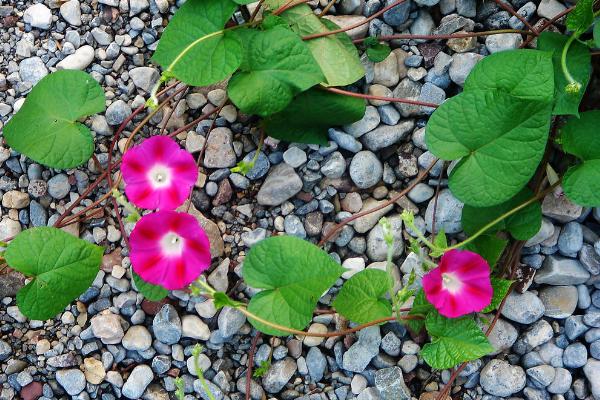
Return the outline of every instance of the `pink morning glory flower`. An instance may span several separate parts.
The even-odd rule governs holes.
[[[197,179],[198,173],[195,162],[191,154],[184,150],[171,138],[164,136],[154,136],[125,152],[122,162],[121,171],[126,185],[125,192],[129,200],[137,206],[146,209],[174,210],[184,203]]]
[[[209,268],[211,260],[209,239],[195,217],[189,214],[172,211],[160,211],[144,216],[138,221],[130,237],[130,256],[133,269],[144,281],[161,286],[170,290],[176,290],[184,288],[194,281],[204,271]]]
[[[426,298],[438,311],[442,315],[449,318],[455,318],[473,312],[479,312],[490,304],[493,293],[490,278],[490,268],[487,262],[478,254],[464,250],[450,250],[443,255],[438,266],[426,274],[422,280],[423,287]]]

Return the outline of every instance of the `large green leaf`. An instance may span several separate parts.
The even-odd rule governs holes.
[[[151,301],[159,301],[165,298],[169,294],[168,290],[164,288],[159,285],[152,284],[145,281],[136,273],[132,271],[133,280],[138,291],[147,299]]]
[[[358,56],[357,50],[346,33],[342,32],[337,34],[324,36],[319,38],[308,40],[307,44],[326,78],[324,84],[328,86],[343,86],[351,84],[363,77],[365,72]],[[285,11],[281,15],[290,25],[295,32],[302,36],[331,31],[338,28],[332,21],[318,18],[307,4],[299,4]],[[266,0],[264,4],[272,10],[289,3],[289,0]]]
[[[499,238],[495,235],[489,234],[482,234],[470,242],[463,246],[463,249],[472,251],[480,255],[486,260],[492,269],[497,263],[508,243],[508,240]]]
[[[243,270],[243,278],[249,286],[263,290],[252,297],[247,309],[261,318],[280,325],[296,329],[304,329],[311,320],[314,309],[321,295],[330,288],[345,270],[332,259],[329,255],[314,244],[292,236],[279,236],[268,238],[253,246],[244,261]],[[258,330],[270,335],[287,335],[287,333],[268,326],[250,317],[250,321]]]
[[[237,4],[231,0],[188,0],[176,13],[161,36],[158,47],[153,55],[152,59],[183,82],[195,86],[204,86],[218,82],[228,77],[239,67],[242,57],[242,45],[234,30],[225,30],[224,26],[237,8]]]
[[[495,53],[486,57],[480,62],[476,66],[466,79],[464,86],[465,91],[497,89],[518,98],[549,102],[553,100],[554,84],[552,70],[552,60],[551,53],[532,50],[512,50]]]
[[[534,196],[532,191],[527,188],[525,188],[516,195],[503,203],[493,206],[481,208],[465,205],[462,211],[462,225],[463,229],[468,235],[472,235],[489,223],[497,218],[529,200]],[[489,229],[487,232],[492,233],[499,231],[508,231],[516,240],[527,240],[535,235],[540,229],[542,218],[541,207],[540,203],[536,201],[512,215],[502,220]]]
[[[444,102],[432,115],[427,126],[426,142],[432,153],[444,160],[462,159],[451,172],[449,186],[456,197],[467,204],[479,207],[485,207],[501,203],[517,194],[531,178],[541,159],[546,145],[550,123],[551,103],[521,99],[497,90],[473,90],[464,92]]]
[[[600,205],[600,136],[597,129],[600,125],[600,110],[595,110],[582,113],[580,118],[570,118],[560,131],[560,141],[564,151],[580,158],[583,162],[568,169],[563,178],[563,189],[568,197],[577,204],[591,207]]]
[[[426,328],[432,339],[430,343],[425,344],[421,352],[421,354],[428,365],[435,369],[446,369],[451,368],[463,362],[477,359],[488,354],[494,350],[487,338],[471,317],[465,317],[453,319],[446,318],[435,312],[430,312],[426,319]]]
[[[297,34],[281,26],[262,31],[248,31],[244,36],[245,57],[239,72],[232,77],[228,86],[228,93],[231,100],[244,113],[265,116],[273,114],[282,110],[290,103],[295,95],[321,82],[324,78],[318,65],[312,55],[308,47]]]
[[[555,103],[553,113],[556,115],[578,115],[578,109],[590,79],[591,71],[591,58],[589,50],[586,46],[576,41],[572,43],[567,53],[567,65],[571,74],[582,86],[578,94],[567,93],[565,89],[568,83],[561,69],[561,53],[569,37],[567,36],[551,32],[543,32],[539,37],[537,46],[539,50],[553,52],[554,77],[555,85]]]
[[[71,235],[57,228],[46,227],[30,228],[19,234],[10,242],[5,253],[5,258],[8,265],[33,280],[17,293],[17,303],[21,312],[30,319],[39,320],[45,320],[53,317],[60,312],[72,301],[88,289],[97,275],[102,258],[103,249]]]
[[[393,282],[389,274],[384,271],[376,269],[366,269],[351,277],[342,287],[333,304],[336,310],[347,319],[357,323],[366,323],[378,319],[388,317],[392,315],[392,306],[386,295],[393,286]]]
[[[4,136],[8,144],[17,151],[40,163],[53,168],[63,169],[75,167],[87,161],[93,153],[94,147],[93,138],[89,129],[77,121],[81,118],[103,111],[105,107],[104,94],[99,84],[86,72],[71,70],[60,70],[45,77],[34,87],[20,110],[8,123],[4,129]]]
[[[507,294],[513,282],[514,281],[493,277],[492,276],[491,281],[493,292],[493,296],[490,304],[481,312],[488,313],[497,309],[500,305],[502,301]]]
[[[339,125],[346,125],[361,119],[364,115],[366,108],[366,100],[332,93],[314,88],[300,94],[282,111],[266,118],[263,122],[267,135],[283,140],[291,142],[313,143],[318,144],[327,144],[327,131],[329,127]]]
[[[581,34],[586,32],[593,22],[594,14],[593,5],[594,7],[594,0],[578,0],[576,4],[575,9],[570,12],[567,17],[566,22],[567,28],[571,31],[577,34]]]

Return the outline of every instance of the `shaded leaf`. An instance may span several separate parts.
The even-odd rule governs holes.
[[[387,293],[393,286],[393,282],[389,275],[384,271],[376,269],[366,269],[354,275],[347,281],[345,282],[333,303],[333,307],[342,315],[346,318],[357,323],[365,323],[382,318],[388,317],[392,315],[392,306],[390,302],[386,297]]]
[[[90,129],[77,121],[82,118],[103,111],[105,107],[105,98],[101,86],[87,73],[74,70],[60,70],[43,78],[33,89],[20,110],[4,127],[4,136],[7,142],[13,149],[42,164],[57,169],[73,168],[86,162],[93,155],[94,144]]]
[[[385,43],[381,43],[374,37],[368,37],[362,42],[366,47],[366,52],[368,57],[370,61],[377,63],[383,61],[388,57],[391,52],[391,48]]]
[[[206,86],[223,80],[232,74],[240,65],[242,58],[242,45],[234,30],[224,30],[224,26],[231,17],[238,5],[232,0],[187,0],[176,13],[163,33],[152,59],[183,82],[195,86]]]
[[[563,177],[563,189],[566,195],[577,204],[585,206],[600,206],[600,136],[597,129],[600,125],[600,109],[581,113],[580,118],[570,118],[560,130],[560,141],[565,152],[575,155],[583,161],[580,165],[570,167]]]
[[[10,267],[33,279],[17,293],[17,304],[21,312],[30,319],[39,320],[44,320],[55,317],[59,313],[72,301],[87,290],[92,283],[98,273],[100,264],[102,260],[103,249],[71,235],[59,229],[50,227],[38,227],[23,231],[12,240],[8,246],[4,255],[7,263]]]
[[[491,268],[495,266],[506,247],[508,243],[508,240],[499,238],[494,235],[488,234],[483,234],[474,239],[473,241],[463,246],[464,249],[472,251],[483,257],[488,263]]]
[[[244,261],[243,270],[243,278],[249,286],[263,290],[252,297],[248,307],[249,311],[264,319],[279,325],[301,330],[305,328],[311,321],[313,312],[318,300],[325,291],[329,289],[341,275],[344,269],[333,260],[329,255],[314,244],[292,236],[277,236],[265,239],[253,246]],[[271,335],[287,335],[287,333],[270,327],[260,322],[250,318],[252,325],[264,333]]]
[[[553,58],[555,89],[555,101],[553,115],[579,115],[578,108],[588,85],[591,73],[591,56],[588,48],[577,41],[573,42],[568,51],[567,56],[567,66],[574,79],[581,83],[582,87],[578,94],[567,93],[565,89],[568,83],[561,69],[561,53],[568,39],[567,36],[552,32],[543,32],[538,38],[538,49],[544,51],[553,52]]]
[[[244,113],[265,116],[273,114],[282,110],[290,103],[295,95],[319,83],[324,78],[309,49],[299,36],[281,25],[264,31],[248,31],[244,36],[245,57],[239,71],[229,81],[228,94],[232,101]]]
[[[132,271],[132,275],[135,286],[138,290],[144,297],[150,301],[159,301],[163,299],[168,296],[168,290],[164,288],[159,285],[152,284],[145,281],[136,273]]]
[[[446,318],[436,312],[432,312],[428,314],[426,321],[426,328],[432,339],[430,343],[425,344],[421,351],[422,356],[429,366],[435,369],[446,369],[451,368],[465,361],[477,359],[494,351],[487,338],[471,317],[465,317],[452,319]]]
[[[476,207],[465,205],[462,211],[462,226],[464,231],[469,235],[473,235],[487,224],[531,199],[534,195],[530,189],[524,188],[516,195],[503,203],[489,207]],[[540,202],[536,201],[512,215],[502,220],[486,231],[491,234],[500,231],[508,231],[516,240],[527,240],[535,235],[541,227],[542,215]]]
[[[406,320],[406,323],[413,332],[418,334],[425,326],[425,319],[430,312],[435,311],[435,309],[433,305],[427,301],[423,289],[421,289],[416,293],[411,309],[408,314],[414,316],[419,316],[424,318],[422,319],[416,319]]]
[[[304,143],[327,144],[327,131],[329,127],[339,125],[346,125],[361,119],[364,115],[366,108],[366,100],[332,93],[314,88],[298,95],[288,106],[285,110],[264,119],[263,123],[266,134],[281,140]]]
[[[579,34],[585,33],[591,25],[593,21],[594,15],[593,7],[594,3],[594,0],[578,0],[575,6],[575,9],[570,12],[567,16],[566,21],[567,28],[571,31],[575,32]]]

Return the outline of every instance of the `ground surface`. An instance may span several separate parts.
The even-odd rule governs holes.
[[[27,321],[15,307],[14,296],[23,279],[14,273],[0,275],[0,398],[123,398],[166,399],[173,396],[175,375],[183,377],[188,398],[207,398],[189,365],[193,345],[200,341],[207,349],[199,360],[216,398],[244,399],[245,377],[253,331],[242,315],[229,309],[216,313],[210,302],[175,291],[163,307],[146,302],[131,286],[127,250],[113,216],[107,208],[90,220],[66,229],[107,248],[102,269],[92,287],[54,321]],[[226,106],[209,137],[203,172],[192,199],[198,217],[201,212],[213,244],[214,268],[208,281],[242,299],[253,293],[239,278],[241,262],[249,246],[278,231],[316,241],[333,223],[385,200],[408,184],[432,159],[423,139],[428,109],[373,101],[362,121],[347,127],[331,129],[329,147],[282,144],[270,139],[247,178],[229,171],[239,160],[252,158],[258,138],[250,120]],[[543,229],[525,246],[522,262],[534,278],[509,298],[491,338],[498,354],[470,363],[458,378],[454,392],[458,398],[476,399],[506,397],[562,400],[600,398],[600,210],[582,209],[551,193],[544,201]],[[108,146],[115,129],[145,98],[159,71],[148,63],[162,30],[177,5],[173,0],[81,0],[22,1],[0,2],[0,128],[21,105],[30,88],[58,66],[87,70],[101,83],[106,93],[108,111],[87,121],[96,136],[96,158],[105,166]],[[294,338],[259,339],[254,363],[256,367],[272,355],[272,367],[251,385],[251,398],[303,399],[385,399],[428,398],[449,379],[450,371],[431,371],[418,356],[420,338],[412,338],[400,324],[369,328],[355,337],[321,340]],[[368,92],[384,96],[407,97],[438,103],[458,92],[473,64],[490,52],[519,47],[521,36],[503,35],[482,39],[463,39],[446,42],[398,41],[391,56],[376,66],[366,60]],[[73,200],[99,175],[95,163],[70,171],[47,170],[5,147],[0,147],[0,193],[2,197],[0,241],[28,227],[52,224]],[[354,33],[359,36],[406,32],[422,34],[523,27],[521,22],[489,0],[479,5],[473,0],[410,0]],[[406,198],[384,210],[397,229],[395,260],[401,278],[419,265],[401,244],[405,235],[398,216],[403,207],[416,211],[418,224],[431,231],[434,190],[440,181],[436,226],[460,238],[461,204],[446,190],[445,170],[441,163]],[[381,213],[347,226],[327,249],[349,269],[380,267],[386,255],[381,231],[375,224]],[[169,133],[222,102],[223,89],[193,91],[152,120],[150,129],[156,134],[174,107],[166,128]],[[509,4],[533,23],[561,12],[566,7],[555,0],[534,1],[514,0]],[[370,15],[383,7],[381,0],[342,0],[329,14],[347,15],[337,22]],[[210,124],[209,120],[178,136],[183,146],[198,156]],[[334,329],[342,324],[334,315],[315,316],[311,329]],[[327,307],[332,294],[323,297],[321,307]],[[105,186],[83,203],[90,204]]]

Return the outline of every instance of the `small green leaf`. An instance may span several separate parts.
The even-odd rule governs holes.
[[[145,281],[136,273],[132,271],[132,275],[135,286],[138,290],[147,300],[152,301],[159,301],[163,299],[168,296],[168,290],[164,288],[159,285],[152,284]]]
[[[263,290],[253,296],[248,305],[248,310],[260,317],[276,324],[296,329],[304,329],[311,320],[314,309],[321,295],[332,286],[344,271],[329,255],[314,244],[292,236],[278,236],[265,239],[253,246],[244,261],[243,270],[243,278],[249,286]],[[270,327],[260,322],[250,318],[252,325],[264,333],[277,336],[284,336],[288,333]]]
[[[561,53],[569,37],[567,36],[552,32],[543,32],[538,38],[538,49],[544,51],[553,52],[553,58],[555,89],[555,101],[553,115],[579,115],[578,111],[580,103],[584,95],[591,76],[591,58],[589,50],[586,46],[576,41],[572,43],[567,53],[567,66],[574,79],[582,85],[581,90],[576,94],[566,93],[565,88],[568,83],[561,69]]]
[[[388,57],[391,52],[390,48],[386,43],[381,43],[374,37],[366,37],[363,43],[366,47],[366,52],[368,57],[371,61],[376,63],[380,62],[384,60]]]
[[[464,91],[483,90],[499,90],[518,98],[546,102],[552,101],[554,89],[552,57],[550,52],[544,52],[533,50],[511,50],[491,54],[478,63],[468,76],[464,85]]]
[[[493,292],[493,296],[491,302],[482,312],[484,313],[488,313],[497,309],[504,298],[507,294],[513,282],[514,281],[493,277],[492,276],[491,281]]]
[[[461,159],[451,173],[449,179],[449,185],[454,195],[466,204],[478,207],[486,207],[504,202],[518,193],[530,179],[542,158],[546,145],[550,125],[551,103],[521,99],[499,90],[471,90],[462,93],[444,102],[432,115],[427,125],[426,140],[428,147],[433,154],[442,159],[449,160]]]
[[[392,307],[390,302],[386,297],[387,293],[393,286],[393,282],[389,275],[384,271],[376,269],[366,269],[351,277],[343,286],[333,303],[333,307],[344,317],[356,323],[364,323],[378,319],[388,317],[392,315]]]
[[[525,188],[516,195],[503,203],[494,206],[481,208],[465,205],[462,211],[462,226],[464,231],[470,236],[474,234],[486,225],[499,217],[524,203],[534,197],[533,193],[529,188]],[[527,240],[535,235],[540,229],[542,219],[541,204],[537,201],[504,219],[496,224],[486,232],[493,233],[500,231],[508,231],[516,240]]]
[[[329,127],[339,125],[346,125],[361,119],[364,115],[366,108],[365,100],[337,94],[314,88],[300,94],[282,111],[266,118],[263,122],[266,134],[281,140],[304,143],[327,144],[327,131]]]
[[[599,47],[600,49],[600,24],[599,20],[597,20],[594,26],[593,32],[594,44],[595,47]]]
[[[566,23],[567,28],[571,31],[577,34],[581,34],[586,32],[592,24],[594,16],[594,9],[593,11],[594,0],[579,0],[576,4],[575,9],[570,12],[567,16]]]
[[[187,0],[176,13],[163,33],[152,59],[166,70],[185,83],[195,86],[206,86],[223,80],[232,74],[239,66],[242,60],[242,45],[234,30],[225,30],[224,27],[238,6],[233,0]]]
[[[435,309],[433,305],[427,301],[423,289],[420,289],[416,294],[412,306],[411,311],[409,311],[409,315],[422,317],[424,319],[414,319],[406,320],[406,323],[413,332],[418,334],[425,326],[425,319],[430,312],[435,311]]]
[[[59,229],[50,227],[40,227],[29,229],[20,233],[9,244],[4,255],[8,265],[33,280],[17,292],[17,304],[21,312],[30,319],[41,320],[52,318],[62,311],[68,304],[88,289],[97,275],[102,258],[103,249],[71,235]]]
[[[306,41],[308,46],[326,78],[324,84],[328,86],[344,86],[354,83],[364,76],[365,72],[358,56],[357,50],[347,34],[343,32],[334,35],[330,35]],[[327,32],[338,28],[333,22],[317,17],[307,4],[298,4],[282,13],[281,17],[287,21],[295,32],[301,36],[305,36],[313,34]],[[264,5],[273,10],[290,3],[289,0],[266,0]]]
[[[239,71],[230,79],[228,87],[228,94],[234,104],[239,107],[242,112],[249,114],[256,114],[263,117],[283,110],[292,100],[295,95],[306,90],[322,81],[324,78],[308,47],[297,34],[281,26],[276,27],[263,31],[248,31],[244,36],[245,57]]]
[[[223,307],[234,307],[232,308],[238,307],[243,304],[241,302],[235,301],[229,297],[226,293],[221,292],[217,292],[213,294],[214,301],[214,305],[216,309],[219,309]]]
[[[89,129],[77,121],[82,118],[103,111],[105,107],[105,98],[101,86],[87,73],[74,70],[60,70],[45,77],[34,87],[20,110],[4,127],[4,136],[8,144],[15,150],[40,163],[50,167],[60,169],[73,168],[86,162],[93,154],[94,146],[93,138]]]
[[[483,234],[474,239],[472,242],[466,244],[463,248],[474,252],[482,256],[488,263],[492,269],[497,263],[508,243],[508,240],[499,238],[494,235],[488,234]]]
[[[236,3],[240,5],[246,5],[254,2],[257,0],[234,0],[235,2]]]
[[[597,130],[600,125],[600,109],[581,113],[580,118],[570,118],[560,130],[560,141],[564,151],[580,158],[583,162],[568,169],[563,178],[563,189],[566,195],[573,201],[578,204],[591,207],[600,205],[600,137]]]
[[[442,228],[435,236],[433,243],[436,247],[443,249],[447,248],[448,246],[446,235],[444,229]]]
[[[487,338],[471,317],[465,317],[453,319],[446,318],[435,312],[430,312],[426,319],[426,328],[432,339],[430,343],[425,344],[421,352],[422,356],[429,366],[435,369],[446,369],[451,368],[463,362],[480,358],[494,351]]]

